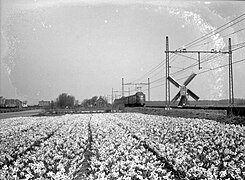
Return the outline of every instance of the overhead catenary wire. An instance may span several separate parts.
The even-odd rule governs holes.
[[[183,72],[188,69],[197,65],[199,63],[193,63],[193,64],[185,68],[180,68],[182,69],[171,74],[171,75],[180,74],[178,73]],[[219,55],[215,57],[215,56],[214,54],[212,58],[201,61],[201,63],[207,62],[214,59],[221,57],[223,55]],[[167,77],[163,76],[165,77],[161,77],[155,80],[151,81],[151,85],[152,84],[159,82],[161,80],[163,80]]]
[[[244,15],[245,17],[245,13],[237,17],[225,24],[206,34],[184,46],[191,47],[192,47],[196,44],[202,41],[203,41],[208,38],[233,26],[245,20],[245,18],[241,19]],[[148,76],[153,73],[157,70],[162,66],[164,65],[164,61],[163,61],[156,66],[143,75],[139,78],[133,81],[134,82],[142,79],[148,75]],[[245,28],[243,28],[239,30],[231,33],[225,36],[231,35],[239,32],[245,29]],[[171,55],[170,57],[171,61],[169,62],[171,63],[178,58],[175,55],[175,59],[171,59],[173,56]],[[181,70],[177,72],[179,72],[184,71],[189,68],[184,68]],[[191,67],[195,66],[193,65],[189,66]],[[235,49],[238,50],[238,49],[239,48]],[[192,57],[187,57],[190,58]],[[206,42],[205,44],[207,44]],[[179,49],[181,49],[180,47]],[[182,56],[184,56],[183,54]],[[192,59],[194,59],[193,57]],[[161,79],[163,79],[162,77]],[[218,30],[220,31],[217,31]]]
[[[131,82],[135,82],[138,81],[142,79],[148,75],[152,74],[155,70],[159,69],[164,63],[163,61],[161,62],[156,66],[146,73],[139,78],[138,78]]]
[[[245,45],[243,46],[242,46],[238,48],[232,50],[232,51],[236,51],[240,49],[245,47]]]
[[[211,71],[221,68],[228,66],[230,65],[228,64],[224,64],[226,65],[222,65],[214,68],[208,69],[208,70],[197,73],[197,75],[198,75],[209,72],[210,71]],[[158,87],[165,86],[166,85],[166,81],[165,83],[163,83],[159,85],[151,87],[150,89],[153,89]],[[232,63],[233,64],[237,64],[245,61],[245,57],[244,59],[238,60]],[[189,77],[190,76],[186,76],[181,78],[176,79],[177,81],[185,79]],[[141,90],[144,91],[146,90]]]
[[[225,24],[206,34],[187,44],[186,47],[191,47],[196,44],[216,34],[225,30],[226,29],[227,29],[232,26],[233,26],[238,23],[244,20],[245,20],[245,18],[242,19],[236,22],[233,21],[235,21],[244,16],[245,16],[245,13],[241,15]],[[223,29],[222,29],[224,26],[225,28]],[[233,24],[230,23],[234,22]],[[230,25],[228,24],[232,24]],[[227,25],[229,25],[228,27]],[[225,27],[226,26],[227,26],[227,27]],[[219,30],[220,29],[222,30]],[[220,31],[217,31],[218,30]]]
[[[178,74],[187,70],[188,69],[189,69],[199,64],[197,63],[199,62],[196,62],[191,65],[186,67],[181,70],[175,72],[170,75],[173,75]],[[208,58],[205,60],[201,61],[201,63],[207,62],[211,60],[215,59],[222,56],[223,55],[217,55],[216,58],[214,54],[213,57],[209,58]]]
[[[170,75],[173,75],[180,72],[184,72],[183,71],[188,69],[197,65],[195,62],[194,64],[193,64],[190,66],[186,68],[184,68]],[[166,76],[162,77],[161,77],[153,81],[151,81],[151,84],[154,84],[162,80],[165,80]]]
[[[241,28],[243,29],[240,29],[229,34],[222,36],[222,38],[223,38],[233,35],[233,34],[237,34],[237,33],[242,31],[245,30],[245,28]],[[209,41],[201,44],[198,44],[194,46],[192,46],[192,48],[205,45],[212,43],[213,43],[213,41]]]
[[[159,64],[151,69],[143,75],[131,82],[135,82],[140,80],[144,78],[145,77],[149,76],[149,78],[151,78],[150,75],[151,74],[153,73],[164,65],[164,61],[161,61]],[[174,54],[169,57],[172,58],[173,58],[171,62],[173,62],[176,58],[177,56]],[[164,69],[166,68],[164,67],[163,67]]]
[[[221,56],[223,56],[223,54],[221,54],[217,56],[215,55],[217,54],[214,54],[210,55],[206,55],[206,57],[202,58],[207,60],[205,60],[200,62],[200,63],[204,63],[217,58]],[[191,65],[181,69],[181,70],[178,71],[173,73],[172,75],[179,73],[188,69],[197,65],[199,64],[197,62],[192,64]],[[243,43],[240,43],[232,45],[233,48],[237,46],[244,45],[244,46],[234,49],[232,49],[232,51],[236,51],[237,50],[245,47],[245,42],[241,42]],[[186,55],[180,54],[177,55],[182,56],[193,60],[197,60],[197,59],[190,57]]]
[[[200,62],[203,63],[204,63],[218,58],[224,55],[222,54],[218,54],[220,55],[215,54],[213,54],[209,56],[205,56],[207,57],[203,59],[206,59]],[[180,73],[185,71],[199,64],[198,63],[198,62],[196,62],[192,64],[191,65],[184,68],[179,68],[180,70],[175,72],[170,75],[173,75],[180,74]],[[167,77],[163,76],[165,77],[161,77],[155,80],[151,81],[151,85],[152,84],[159,82],[161,80],[163,80]],[[187,58],[189,58],[193,60],[196,60],[197,61],[197,59],[184,55],[180,54],[177,55],[183,56]],[[171,66],[172,69],[175,66]],[[178,68],[177,66],[176,68]]]

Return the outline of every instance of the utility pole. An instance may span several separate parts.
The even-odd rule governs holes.
[[[137,89],[137,86],[149,85],[148,86],[148,98],[149,100],[150,92],[150,80],[148,77],[148,82],[146,83],[125,83],[122,85],[134,85]],[[140,90],[141,90],[142,87],[140,87]],[[130,90],[129,89],[129,91],[130,91]],[[138,87],[138,88],[139,88],[139,87]]]
[[[148,78],[148,101],[150,101],[150,78]]]
[[[122,98],[124,95],[124,78],[122,78]]]
[[[166,52],[165,50],[166,56],[166,109],[168,109],[170,105],[170,83],[168,79],[169,75],[169,67],[170,69],[169,64],[169,45],[168,36],[166,36]]]
[[[113,90],[113,87],[112,90],[112,100],[116,99],[118,96],[120,97],[122,93],[122,91]],[[123,92],[128,92],[131,93],[129,91],[125,91]],[[119,95],[116,93],[120,93],[120,95]]]
[[[112,100],[114,101],[115,98],[116,100],[118,96],[121,96],[121,91],[119,91],[113,90],[113,87],[112,90],[112,98],[113,96]],[[120,95],[116,94],[119,93],[120,93]]]
[[[167,78],[168,78],[169,74],[169,53],[175,53],[173,54],[184,53],[193,53],[198,55],[198,68],[200,71],[201,67],[201,54],[210,54],[208,53],[215,54],[228,54],[229,56],[229,106],[233,106],[234,104],[234,97],[233,80],[232,61],[232,55],[231,42],[231,38],[229,38],[228,47],[228,51],[223,51],[219,50],[219,51],[212,49],[210,50],[212,51],[203,51],[201,50],[197,51],[193,50],[191,51],[187,51],[186,49],[171,51],[169,49],[168,37],[166,37],[166,52],[165,50],[166,56],[166,107],[169,103],[170,105],[170,95],[169,82]]]
[[[112,103],[110,104],[113,104],[113,87],[112,90]]]
[[[232,55],[231,42],[231,38],[229,38],[229,105],[232,106],[234,105],[234,96],[233,89],[234,91],[233,86],[233,77],[232,62]]]

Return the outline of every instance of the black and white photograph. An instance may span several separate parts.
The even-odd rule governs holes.
[[[245,1],[219,0],[68,0],[0,0],[0,58],[0,180],[49,180],[214,180],[245,180]]]

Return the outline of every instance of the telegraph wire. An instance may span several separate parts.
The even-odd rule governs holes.
[[[165,61],[161,61],[159,64],[147,72],[139,78],[131,82],[135,82],[138,81],[142,79],[148,75],[152,74],[153,73],[164,65]],[[171,55],[170,58],[174,58],[175,58],[175,59],[172,59],[171,63],[172,62],[176,59],[176,56],[177,57],[174,53],[174,55]],[[150,76],[149,78],[151,78]],[[164,68],[165,70],[165,67]]]
[[[214,54],[210,55],[206,55],[206,57],[202,58],[207,60],[200,61],[202,62],[200,63],[204,63],[209,61],[220,57],[224,55],[222,54],[221,54],[218,56],[215,55],[217,54]],[[177,72],[175,72],[171,75],[178,73],[179,73],[188,69],[197,65],[199,64],[197,63],[193,63],[192,65],[188,66]],[[197,60],[197,59],[181,54],[177,54],[180,56],[182,56],[193,60]],[[243,43],[239,43],[237,44],[231,46],[233,47],[238,46],[244,44],[245,44],[245,43],[245,42],[241,42]],[[235,51],[237,50],[245,47],[245,45],[244,46],[234,49],[231,51]]]
[[[167,77],[163,77],[159,78],[151,82],[151,84],[153,84],[161,80],[163,80]]]
[[[245,18],[243,18],[242,20],[240,20],[238,22],[235,22],[235,23],[231,24],[233,22],[245,15],[245,13],[228,22],[229,22],[224,24],[225,24],[219,27],[214,30],[200,37],[200,38],[198,38],[197,39],[187,44],[186,46],[188,47],[192,47],[194,44],[197,44],[198,42],[203,41],[204,39],[207,39],[208,37],[211,37],[212,35],[214,35],[228,28],[235,25],[236,24],[242,21],[245,20]],[[228,27],[225,27],[225,26],[229,25]],[[225,27],[224,29],[221,28]],[[229,24],[231,24],[230,26]],[[220,31],[219,29],[221,29]],[[217,31],[218,29],[219,31]],[[216,32],[215,32],[216,31]],[[211,34],[211,35],[210,35]]]
[[[231,50],[234,51],[235,51],[245,47],[245,45],[243,46],[242,46],[238,48]]]
[[[196,62],[191,65],[186,67],[181,70],[175,72],[170,75],[173,75],[178,74],[187,70],[188,69],[189,69],[199,64]],[[213,55],[213,57],[209,58],[208,58],[205,60],[201,61],[201,63],[207,62],[211,60],[215,59],[222,56],[223,55],[219,55],[217,56]]]
[[[193,45],[199,42],[204,41],[204,40],[210,38],[208,37],[212,37],[212,36],[221,32],[229,28],[230,27],[231,27],[240,22],[244,20],[245,20],[245,18],[243,18],[243,19],[227,27],[226,28],[216,32],[215,33],[208,36],[202,39],[195,43],[193,43]],[[187,47],[192,47],[192,45],[191,45]]]
[[[230,65],[228,64],[224,64],[226,65],[223,65],[213,68],[208,69],[208,70],[197,73],[196,72],[197,75],[205,73],[211,71],[221,68],[228,66]],[[241,60],[236,61],[231,64],[235,64],[245,61],[245,59],[241,59]],[[177,79],[177,80],[181,80],[186,78],[190,76],[188,76],[181,78]]]
[[[229,66],[229,64],[225,64],[225,65],[220,66],[210,69],[207,70],[202,72],[197,73],[197,75],[209,72],[210,71],[211,71],[221,68],[228,66]],[[163,83],[159,85],[151,87],[150,89],[153,89],[158,87],[165,86],[166,85],[166,81],[165,83]],[[233,64],[237,64],[242,62],[245,61],[245,57],[244,59],[239,60],[232,63]],[[190,76],[187,76],[177,79],[178,81],[181,80],[188,78]],[[141,91],[146,91],[147,89],[143,90]]]
[[[148,75],[152,74],[152,73],[161,67],[164,63],[164,61],[161,61],[159,64],[146,73],[139,78],[133,81],[134,82],[138,81],[142,79]]]
[[[178,74],[185,71],[190,68],[195,66],[199,63],[194,62],[196,63],[194,63],[191,65],[184,68],[180,68],[182,69],[171,74],[172,75]],[[219,56],[211,55],[214,57],[201,61],[201,63],[207,62],[214,59],[221,57],[223,55],[217,55]],[[151,81],[151,85],[152,84],[159,82],[161,80],[163,80],[167,77],[163,76],[165,77],[161,77],[153,81]],[[171,68],[173,68],[172,66]],[[177,68],[179,68],[178,66]]]
[[[222,36],[222,38],[224,38],[237,33],[241,31],[245,30],[245,28],[241,28],[243,29],[240,29],[229,34]],[[211,43],[214,41],[209,41],[207,42],[206,42],[202,44],[198,44],[194,46],[191,47],[196,47],[206,45]]]
[[[193,64],[187,67],[183,68],[182,69],[171,74],[172,75],[174,75],[182,72],[187,70],[188,69],[197,65],[199,63],[193,63]],[[216,56],[216,58],[214,54],[213,57],[202,61],[201,63],[207,62],[214,59],[221,57],[223,55]],[[151,84],[155,83],[161,80],[163,80],[167,77],[163,76],[165,77],[162,77],[151,82]]]
[[[232,20],[225,24],[208,33],[185,45],[185,46],[189,47],[193,47],[196,44],[214,35],[227,29],[244,20],[245,20],[245,18],[238,20],[240,18],[244,16],[245,14],[245,13],[241,15]],[[163,65],[164,65],[164,61],[161,61],[158,65],[153,68],[139,78],[133,81],[134,82],[140,80],[146,76],[151,74],[158,69]],[[227,36],[233,34],[234,34],[241,31],[245,29],[245,28],[243,28],[239,30],[230,34],[226,35]],[[175,59],[172,59],[171,63],[175,60],[176,60],[176,56]],[[209,44],[207,43],[206,43],[202,45]],[[234,21],[239,20],[236,22]],[[234,50],[238,50],[238,47],[237,49]],[[172,58],[171,55],[170,58]],[[179,49],[181,49],[180,47]],[[228,25],[230,26],[227,26]],[[225,27],[226,26],[228,27]],[[218,30],[220,31],[217,31]]]
[[[194,63],[191,65],[184,68],[180,68],[182,69],[171,74],[172,75],[173,75],[183,72],[192,67],[196,66],[198,63],[194,62],[196,63]],[[219,56],[211,55],[214,57],[201,61],[201,63],[207,62],[214,59],[221,57],[223,55],[217,55]],[[153,81],[151,81],[151,84],[157,83],[158,81],[163,80],[166,78],[165,76],[163,77],[161,77]],[[172,66],[171,68],[173,68]],[[177,68],[179,68],[178,66]]]
[[[245,43],[245,42],[240,42],[242,43],[234,44],[231,46],[233,52],[234,49],[232,48],[237,47],[241,45],[244,45]],[[228,49],[228,47],[227,47],[222,50],[224,50]]]
[[[194,62],[196,63],[194,63],[191,65],[181,69],[181,70],[175,72],[170,75],[173,75],[178,74],[187,70],[188,69],[189,69],[197,65],[199,63]],[[205,60],[201,61],[201,63],[204,63],[217,58],[221,57],[222,55],[215,56],[216,55],[210,55],[214,57],[209,58]],[[163,80],[167,77],[162,77],[158,79],[151,82],[151,84],[155,83],[161,80]],[[185,76],[184,78],[186,78]]]
[[[156,70],[157,73],[156,73],[149,77],[151,79],[155,77],[160,74],[163,74],[163,70],[166,68],[164,67],[163,69],[159,69],[158,73]]]
[[[193,60],[197,61],[197,59],[186,55],[180,54],[178,53],[179,56],[182,56],[190,59]]]

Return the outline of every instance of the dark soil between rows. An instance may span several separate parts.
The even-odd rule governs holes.
[[[136,108],[125,108],[125,111],[128,112],[137,112],[145,114],[157,115],[174,117],[193,118],[205,119],[212,120],[219,122],[228,124],[245,125],[245,117],[233,116],[227,116],[227,112],[224,110],[216,110],[188,109],[176,109],[166,110],[162,108],[151,108],[143,107],[140,107]]]

